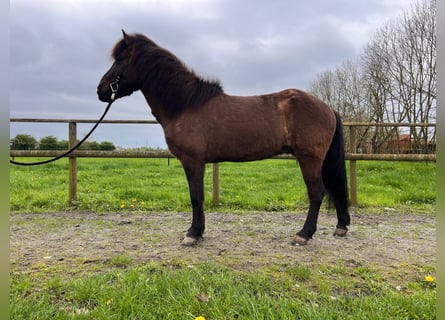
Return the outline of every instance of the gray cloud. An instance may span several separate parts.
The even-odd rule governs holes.
[[[109,52],[121,35],[120,30],[143,33],[173,52],[192,68],[202,75],[220,79],[227,93],[242,95],[267,93],[290,87],[307,88],[317,73],[340,64],[343,60],[356,57],[377,28],[409,6],[407,1],[369,0],[359,1],[351,0],[331,1],[315,0],[308,2],[285,0],[268,1],[206,0],[147,1],[51,0],[42,1],[16,0],[11,3],[11,82],[10,111],[11,117],[98,118],[104,107],[96,98],[96,88],[98,81],[111,64]],[[142,145],[165,146],[162,134],[158,129],[137,128],[137,134],[126,133],[132,130],[128,127],[104,127],[93,139],[114,141],[117,145],[133,146]],[[115,103],[108,118],[143,119],[151,118],[148,107],[139,93]],[[64,140],[67,133],[48,125],[38,127],[21,124],[11,124],[11,136],[29,129],[34,136],[55,135]],[[144,138],[144,129],[149,133]]]

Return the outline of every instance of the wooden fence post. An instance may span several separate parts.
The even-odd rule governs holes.
[[[356,160],[350,160],[350,203],[352,207],[357,207],[358,205],[357,192],[357,173]],[[350,152],[352,153],[356,153],[356,126],[351,125],[350,128]]]
[[[215,205],[219,205],[220,201],[219,194],[219,164],[217,163],[213,163],[213,204]]]
[[[72,152],[69,156],[69,204],[71,207],[76,205],[77,197],[77,160],[75,155]],[[69,122],[69,133],[68,148],[70,149],[76,145],[77,133],[77,126],[76,122]]]

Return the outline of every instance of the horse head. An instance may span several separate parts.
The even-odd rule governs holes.
[[[126,34],[124,30],[122,30],[123,35],[123,39],[117,42],[112,51],[112,57],[114,61],[111,67],[103,76],[99,83],[97,90],[98,98],[104,102],[109,102],[122,97],[127,96],[140,89],[140,81],[138,77],[138,73],[135,69],[133,54],[134,56],[134,37]]]

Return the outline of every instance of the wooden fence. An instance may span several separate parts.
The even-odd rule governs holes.
[[[351,206],[358,207],[357,188],[357,161],[362,160],[401,161],[411,161],[436,162],[436,154],[369,154],[357,152],[357,128],[364,127],[377,127],[381,126],[394,127],[436,127],[436,124],[417,124],[395,123],[359,123],[345,122],[343,126],[349,128],[347,145],[350,147],[346,154],[346,160],[349,160],[350,170],[349,180],[350,192],[350,200]],[[83,157],[104,158],[175,158],[169,151],[136,151],[132,150],[104,151],[78,150],[69,155],[69,166],[68,170],[69,178],[69,195],[68,200],[71,204],[77,200],[77,158]],[[95,123],[95,120],[52,119],[11,118],[10,122],[54,123],[68,123],[68,135],[69,149],[77,143],[77,123]],[[58,150],[10,150],[10,157],[55,157],[64,151]],[[213,203],[216,204],[220,203],[219,192],[219,167],[216,162],[213,166]],[[104,120],[102,124],[158,124],[155,120]],[[276,159],[296,159],[291,155],[284,154],[273,158]]]

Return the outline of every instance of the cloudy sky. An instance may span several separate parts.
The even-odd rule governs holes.
[[[307,90],[318,73],[337,66],[346,60],[356,58],[377,29],[410,7],[411,0],[315,0],[307,1],[285,0],[49,0],[12,0],[10,4],[10,48],[11,68],[10,117],[31,118],[98,119],[106,106],[96,98],[96,87],[103,74],[111,65],[110,50],[121,35],[121,28],[130,33],[137,32],[142,33],[174,53],[199,74],[220,80],[227,93],[237,95],[252,95],[273,92],[292,87]],[[166,147],[160,126],[151,125],[101,125],[90,139],[98,141],[112,141],[116,146],[131,147]],[[108,119],[152,119],[151,111],[139,92],[113,103]],[[20,133],[30,134],[37,138],[51,135],[67,140],[67,124],[27,124],[11,123],[10,131],[11,138]],[[78,125],[78,136],[82,137],[89,129],[91,125]]]

